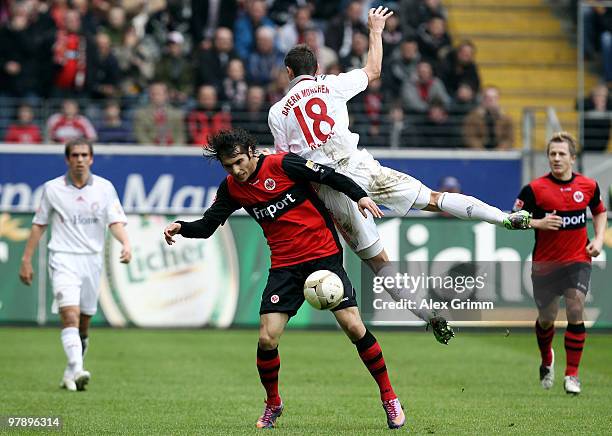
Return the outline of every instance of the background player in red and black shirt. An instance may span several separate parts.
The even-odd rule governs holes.
[[[531,225],[535,230],[535,244],[533,252],[532,277],[534,298],[539,311],[535,328],[542,360],[540,371],[541,384],[546,389],[551,389],[554,379],[554,352],[551,346],[554,334],[554,322],[558,314],[560,297],[564,295],[568,325],[565,335],[566,363],[564,386],[567,393],[578,394],[581,389],[578,377],[578,368],[586,336],[583,318],[584,303],[590,282],[591,258],[599,255],[602,249],[607,223],[606,209],[600,197],[600,191],[596,181],[572,171],[576,155],[576,140],[567,132],[559,132],[552,137],[547,146],[547,153],[551,172],[533,181],[522,189],[514,205],[515,210],[525,209],[533,214]],[[587,206],[592,212],[595,238],[589,242],[587,234]]]
[[[285,153],[265,156],[257,154],[255,139],[242,129],[222,132],[210,138],[207,150],[209,157],[219,160],[229,174],[219,187],[215,201],[200,220],[192,222],[178,221],[167,226],[164,232],[167,243],[172,245],[176,234],[191,238],[208,238],[236,210],[242,207],[261,225],[271,251],[271,267],[260,307],[260,328],[257,355],[257,366],[267,397],[264,413],[257,422],[257,427],[273,427],[284,406],[278,392],[278,375],[280,364],[278,349],[279,340],[290,317],[295,315],[304,301],[303,286],[305,280],[312,272],[324,269],[332,271],[340,277],[344,285],[344,299],[333,311],[338,323],[356,346],[359,355],[378,384],[389,428],[399,428],[405,423],[405,415],[390,383],[381,349],[375,338],[365,327],[360,317],[353,287],[342,265],[342,250],[331,217],[311,186],[311,182],[327,185],[343,193],[356,202],[365,219],[366,209],[376,217],[382,217],[382,212],[360,187],[350,179],[328,167],[316,164],[291,153]]]

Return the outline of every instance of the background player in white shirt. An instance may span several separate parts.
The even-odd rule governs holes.
[[[357,150],[359,135],[349,131],[347,101],[367,88],[368,83],[380,77],[382,62],[382,32],[387,18],[393,14],[386,8],[370,9],[368,16],[369,36],[369,48],[365,68],[338,75],[316,75],[318,66],[315,54],[306,45],[299,45],[290,50],[285,57],[285,63],[291,83],[288,93],[270,109],[268,121],[273,134],[277,151],[290,151],[315,162],[327,165],[348,176],[358,183],[376,203],[382,204],[404,215],[412,208],[436,212],[444,211],[462,219],[481,220],[511,229],[523,229],[529,226],[529,214],[508,214],[473,197],[455,193],[441,193],[433,191],[411,176],[382,166],[365,150]],[[365,261],[375,273],[382,275],[394,275],[372,218],[364,220],[350,200],[340,193],[321,187],[319,195],[332,214],[341,233],[353,251]],[[416,314],[432,325],[437,340],[446,343],[452,336],[452,330],[446,326],[446,321],[434,315],[432,311],[415,311]],[[395,300],[415,298],[409,292],[389,289],[390,293]]]
[[[88,344],[88,331],[90,320],[97,310],[98,290],[106,228],[110,228],[112,235],[123,245],[119,261],[127,264],[131,259],[131,249],[125,227],[127,220],[113,185],[104,178],[91,174],[90,168],[93,163],[93,148],[90,142],[83,140],[75,140],[66,144],[65,157],[68,170],[66,174],[46,182],[40,205],[34,217],[31,233],[26,245],[19,274],[21,281],[27,285],[31,285],[33,278],[32,257],[39,241],[50,222],[52,229],[49,245],[49,272],[54,294],[53,311],[59,310],[62,326],[61,339],[68,362],[61,386],[71,391],[83,390],[92,375],[83,368],[83,360]]]

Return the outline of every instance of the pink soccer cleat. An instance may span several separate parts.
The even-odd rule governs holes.
[[[405,416],[402,405],[400,403],[399,399],[396,398],[391,400],[383,401],[382,405],[386,413],[387,417],[387,424],[390,429],[397,429],[401,427],[405,424]]]
[[[256,428],[274,428],[277,418],[281,416],[284,406],[282,402],[279,406],[268,405],[267,401],[262,416],[258,420],[256,424]]]

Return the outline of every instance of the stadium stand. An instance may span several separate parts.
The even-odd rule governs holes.
[[[255,114],[254,109],[265,112],[281,95],[286,82],[282,66],[282,53],[293,43],[308,43],[320,56],[323,72],[334,73],[362,67],[367,49],[366,9],[382,3],[394,8],[397,17],[390,20],[383,36],[385,51],[382,81],[375,90],[352,101],[352,128],[361,134],[363,145],[385,147],[469,147],[464,134],[466,117],[480,104],[483,86],[495,85],[500,91],[502,109],[513,122],[513,147],[521,148],[521,116],[525,107],[554,107],[563,128],[575,133],[577,124],[576,105],[577,86],[576,51],[553,7],[540,0],[520,0],[498,4],[492,0],[310,1],[274,1],[248,0],[225,2],[232,8],[203,6],[196,0],[158,0],[153,2],[57,0],[7,0],[0,5],[0,118],[0,137],[13,141],[16,133],[7,129],[17,121],[20,104],[32,106],[34,122],[44,134],[43,142],[50,140],[44,128],[50,116],[58,110],[64,97],[78,100],[82,115],[98,127],[104,123],[107,99],[119,103],[120,120],[110,122],[122,130],[142,127],[142,120],[134,117],[147,105],[150,84],[161,81],[167,85],[169,102],[183,117],[184,131],[189,129],[187,117],[198,105],[197,91],[203,83],[215,86],[219,109],[227,112],[236,123],[254,129],[261,139],[269,140],[263,116]],[[536,144],[541,144],[546,131],[543,111],[536,114]],[[432,78],[416,80],[418,63],[424,59],[432,66]],[[606,14],[592,13],[598,18],[595,38],[601,40]],[[586,94],[599,82],[596,75],[587,74]],[[265,100],[260,103],[260,88],[251,91],[251,104],[247,104],[250,87],[263,87]],[[133,131],[124,137],[144,140],[143,135]],[[104,141],[119,135],[103,135],[99,139]],[[593,51],[606,49],[595,43]],[[605,130],[605,123],[591,123]]]
[[[500,3],[489,0],[445,0],[449,13],[449,24],[452,34],[460,38],[468,38],[474,42],[478,51],[478,61],[483,82],[495,84],[503,91],[502,103],[514,121],[515,137],[520,138],[520,117],[524,107],[535,106],[540,107],[553,106],[557,110],[561,123],[567,131],[576,133],[578,123],[575,108],[578,82],[576,63],[577,51],[571,42],[561,20],[555,16],[550,6],[541,0],[521,0]],[[545,113],[538,113],[536,144],[544,144],[545,129],[543,119]],[[590,72],[585,79],[587,91],[597,84],[598,77]]]

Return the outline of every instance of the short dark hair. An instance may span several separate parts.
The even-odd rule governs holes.
[[[93,156],[93,146],[92,142],[84,138],[79,138],[68,141],[65,146],[65,155],[67,159],[70,155],[73,147],[74,147],[78,145],[87,145],[89,149],[90,155]]]
[[[568,151],[572,157],[576,156],[577,152],[577,142],[575,138],[569,133],[564,131],[560,131],[553,134],[553,135],[550,139],[547,144],[546,151],[547,156],[550,151],[550,147],[552,143],[566,143],[568,146]]]
[[[216,134],[208,137],[208,143],[204,147],[204,157],[212,160],[216,160],[220,161],[224,158],[229,157],[233,157],[239,154],[246,154],[252,157],[255,153],[257,144],[256,139],[245,130],[240,128],[236,128],[231,130],[223,130]]]
[[[299,44],[292,48],[286,55],[284,59],[284,64],[291,69],[296,77],[300,75],[312,75],[316,74],[317,66],[317,60],[313,51],[305,44]]]

